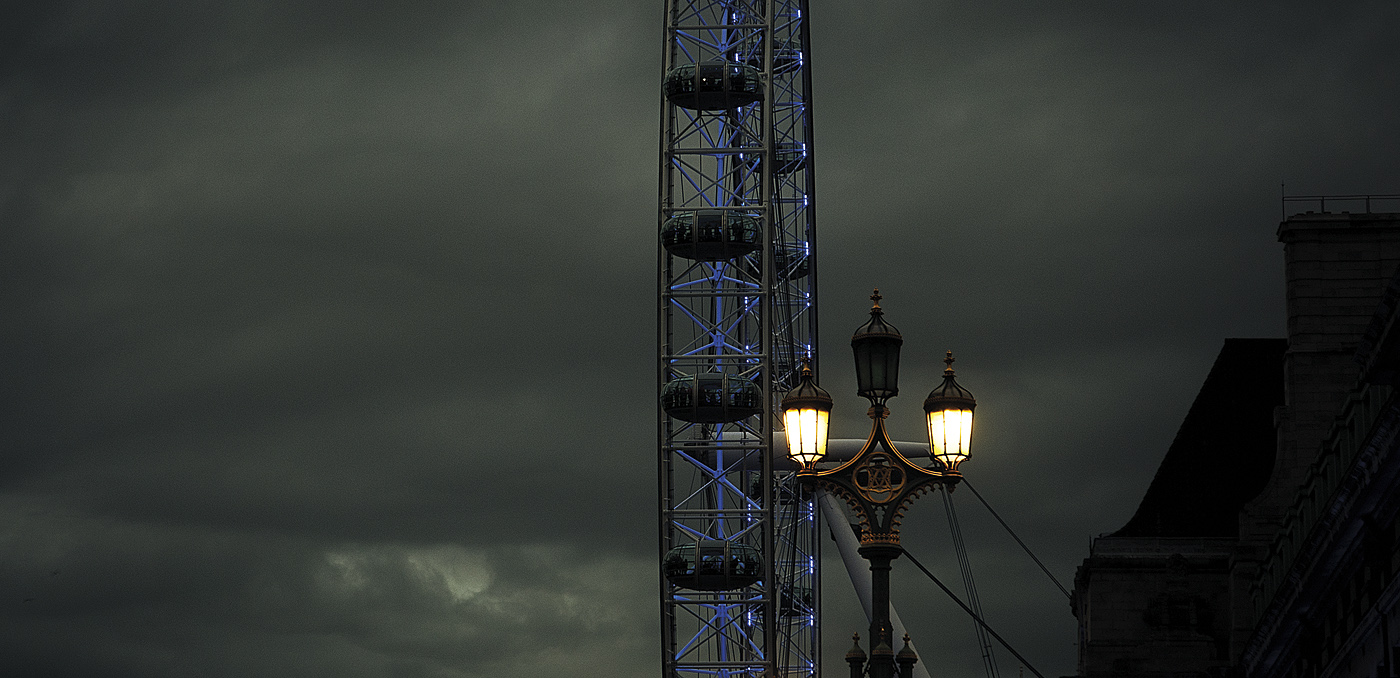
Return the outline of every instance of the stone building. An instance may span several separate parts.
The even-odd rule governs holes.
[[[1400,347],[1395,320],[1400,300],[1400,213],[1304,213],[1283,220],[1277,233],[1285,248],[1287,339],[1227,339],[1135,514],[1120,530],[1096,539],[1077,573],[1072,605],[1079,622],[1079,675],[1088,678],[1231,676],[1239,678],[1395,677],[1396,636],[1390,631],[1400,593],[1400,521],[1400,400],[1393,395]]]

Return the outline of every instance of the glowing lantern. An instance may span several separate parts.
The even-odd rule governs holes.
[[[929,394],[924,403],[928,426],[932,457],[942,463],[947,471],[956,472],[959,464],[969,458],[975,400],[971,393],[957,384],[951,365],[954,359],[950,350],[944,361],[946,365],[943,383]]]
[[[812,379],[813,374],[810,366],[804,361],[800,380],[797,386],[782,399],[780,406],[783,413],[789,457],[806,467],[810,467],[825,456],[828,438],[829,417],[833,402],[828,393],[815,385]]]

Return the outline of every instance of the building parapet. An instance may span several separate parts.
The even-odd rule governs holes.
[[[1206,556],[1232,552],[1236,540],[1224,538],[1176,538],[1154,537],[1118,537],[1102,536],[1094,539],[1091,546],[1090,558],[1101,557],[1127,558],[1133,557],[1158,558],[1175,554],[1186,556]]]

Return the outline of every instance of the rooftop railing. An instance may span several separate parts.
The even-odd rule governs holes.
[[[1357,195],[1281,195],[1281,219],[1288,219],[1288,207],[1290,203],[1309,203],[1317,205],[1316,212],[1323,213],[1327,212],[1327,205],[1330,201],[1335,206],[1339,205],[1348,206],[1360,206],[1362,213],[1372,213],[1373,205],[1382,208],[1381,211],[1400,211],[1400,194],[1361,194]],[[1347,211],[1358,211],[1351,209]]]

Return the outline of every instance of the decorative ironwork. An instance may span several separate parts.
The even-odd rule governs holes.
[[[878,544],[899,545],[899,528],[904,514],[915,499],[941,484],[951,490],[963,478],[959,472],[919,465],[897,451],[883,424],[889,410],[878,405],[871,408],[872,430],[869,438],[860,451],[850,459],[832,468],[822,469],[811,467],[797,472],[802,481],[819,487],[844,500],[859,519],[861,544]]]

